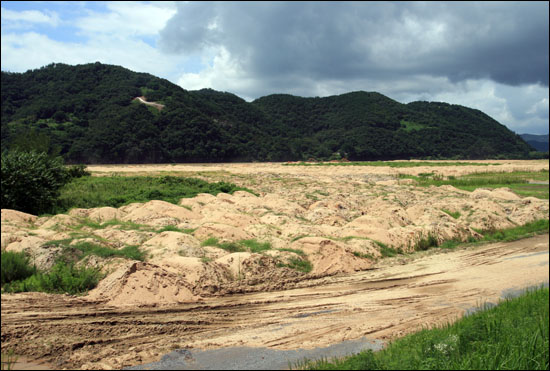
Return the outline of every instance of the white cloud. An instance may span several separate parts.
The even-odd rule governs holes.
[[[165,77],[174,73],[181,58],[164,56],[157,50],[146,43],[137,39],[122,38],[115,40],[105,35],[99,35],[85,43],[71,43],[55,41],[44,35],[33,32],[26,33],[11,33],[2,35],[1,44],[2,51],[1,56],[2,69],[13,72],[23,72],[27,70],[37,68],[55,62],[71,64],[83,64],[98,61],[108,64],[120,65],[138,72],[147,72],[158,76]]]
[[[136,36],[157,35],[160,30],[163,29],[166,23],[176,12],[175,4],[163,2],[142,3],[140,2],[123,1],[121,2],[108,2],[107,5],[108,12],[97,12],[88,10],[86,16],[78,18],[74,21],[74,26],[78,28],[84,34],[94,37],[99,34],[108,34],[114,37],[127,36]]]
[[[19,28],[27,28],[32,26],[32,24],[36,24],[47,25],[55,27],[59,25],[60,19],[56,12],[48,11],[41,12],[36,10],[14,11],[1,7],[1,16],[2,28],[16,29]]]

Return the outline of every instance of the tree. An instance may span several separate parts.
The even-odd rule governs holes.
[[[20,211],[37,215],[51,211],[59,195],[59,189],[71,179],[70,174],[64,166],[62,157],[49,157],[45,152],[26,152],[14,150],[7,152],[3,152],[1,156],[1,208],[15,209]]]

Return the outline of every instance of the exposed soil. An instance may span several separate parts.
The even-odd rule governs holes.
[[[264,347],[283,350],[320,347],[365,336],[370,339],[388,340],[422,328],[455,320],[468,309],[485,302],[497,302],[505,289],[526,287],[548,281],[548,234],[515,242],[472,247],[446,253],[434,250],[406,262],[404,258],[386,260],[372,270],[350,274],[302,281],[291,290],[251,293],[204,299],[200,302],[167,306],[113,306],[91,301],[83,297],[34,293],[2,295],[2,350],[13,348],[30,359],[41,359],[53,366],[62,368],[101,369],[119,368],[156,361],[174,349],[210,349],[235,346]]]
[[[71,238],[73,243],[89,241],[115,248],[138,244],[147,256],[144,262],[115,259],[87,258],[82,264],[100,267],[108,276],[85,297],[33,293],[2,295],[2,350],[11,349],[31,359],[42,359],[57,367],[91,369],[124,367],[158,360],[162,355],[179,348],[212,348],[234,346],[267,347],[277,349],[312,348],[358,338],[391,339],[425,326],[453,320],[483,300],[496,301],[503,290],[548,282],[548,235],[513,243],[479,246],[446,253],[431,251],[381,260],[380,243],[410,253],[418,241],[431,235],[438,240],[478,238],[477,229],[501,229],[548,217],[548,200],[521,198],[508,189],[479,189],[470,193],[450,186],[419,188],[411,180],[398,180],[397,173],[415,174],[434,171],[444,175],[458,175],[474,172],[548,169],[548,161],[488,161],[501,165],[397,168],[381,167],[299,167],[265,164],[89,166],[94,175],[159,173],[199,177],[211,181],[225,180],[254,190],[258,196],[243,191],[215,196],[204,194],[182,200],[178,206],[160,200],[114,208],[75,209],[67,214],[41,218],[11,210],[2,210],[2,250],[27,251],[40,268],[49,268],[61,252],[53,241]],[[229,252],[217,247],[200,245],[211,236],[228,243],[248,239],[271,243],[272,249],[261,253]],[[141,224],[143,228],[124,228],[119,223],[101,229],[82,225],[85,220],[101,222],[116,220]],[[314,269],[307,274],[291,268],[290,261],[308,260]],[[183,230],[157,233],[156,229],[169,225]]]

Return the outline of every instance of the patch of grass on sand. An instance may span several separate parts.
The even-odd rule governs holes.
[[[425,166],[423,167],[462,166],[478,166],[501,165],[497,163],[485,163],[463,162],[455,162],[451,161],[447,162],[421,161],[356,161],[352,162],[349,161],[345,162],[308,162],[286,163],[283,165],[288,166],[386,166],[394,168],[414,167]]]
[[[531,184],[529,181],[548,182],[549,178],[549,171],[544,169],[540,171],[519,171],[504,173],[506,172],[479,172],[457,177],[451,176],[445,178],[439,174],[429,173],[424,173],[417,176],[402,174],[399,175],[400,178],[413,179],[417,181],[418,185],[423,187],[432,186],[451,185],[457,188],[471,192],[478,188],[496,188],[507,187],[519,195],[525,197],[530,196],[545,199],[549,199],[549,189],[548,184]]]

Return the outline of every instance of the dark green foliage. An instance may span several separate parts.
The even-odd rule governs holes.
[[[2,286],[13,281],[22,280],[33,275],[36,271],[36,268],[30,264],[29,259],[23,252],[14,252],[2,251],[1,256],[1,282]]]
[[[429,249],[433,247],[438,247],[439,243],[437,239],[434,235],[430,234],[426,237],[421,237],[416,243],[414,247],[415,251],[424,251]]]
[[[2,152],[1,159],[1,207],[17,210],[33,214],[50,213],[59,194],[59,189],[69,181],[70,177],[64,165],[61,157],[50,157],[45,153],[14,151]]]
[[[78,164],[80,165],[76,165],[68,166],[67,169],[68,175],[71,179],[74,178],[79,178],[85,176],[90,176],[91,174],[90,172],[86,170],[86,166],[82,164]]]
[[[47,148],[52,153],[60,153],[68,163],[157,163],[161,162],[274,161],[347,158],[351,160],[404,159],[412,157],[449,158],[485,158],[494,157],[527,158],[532,148],[519,137],[481,111],[444,103],[417,102],[402,104],[375,92],[356,92],[323,98],[304,98],[280,94],[263,97],[249,103],[233,94],[211,90],[187,91],[167,81],[148,74],[132,72],[122,67],[94,63],[76,66],[53,64],[21,74],[2,72],[2,148],[14,148],[26,143],[25,138],[33,138],[34,147]],[[160,111],[132,100],[143,95],[149,100],[166,106]]]

